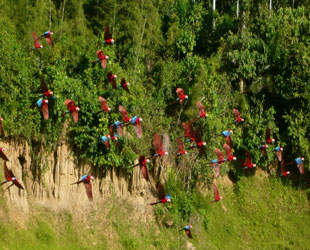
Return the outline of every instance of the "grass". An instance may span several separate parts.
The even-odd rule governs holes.
[[[310,249],[309,244],[308,230],[310,222],[309,203],[307,196],[310,192],[299,188],[292,187],[288,181],[283,183],[280,178],[256,177],[241,178],[234,188],[218,185],[221,194],[224,198],[219,202],[207,205],[208,201],[212,200],[211,192],[204,198],[198,195],[193,198],[195,211],[190,218],[190,222],[193,226],[192,231],[194,239],[188,240],[184,233],[180,231],[181,225],[177,222],[167,228],[159,221],[142,222],[138,219],[132,219],[135,210],[117,201],[113,204],[106,205],[105,210],[100,209],[91,211],[81,219],[67,212],[56,213],[42,208],[36,208],[24,226],[20,226],[1,217],[0,230],[0,249],[149,249],[187,249],[186,244],[191,244],[197,249]],[[174,218],[172,214],[175,210],[163,207],[160,210],[170,218]]]

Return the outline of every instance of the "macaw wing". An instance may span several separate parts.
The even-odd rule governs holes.
[[[187,122],[189,123],[183,122],[182,125],[184,129],[184,135],[186,138],[190,138],[190,139],[194,137],[194,131],[192,127],[192,125],[190,121]]]
[[[121,85],[121,86],[126,92],[130,93],[129,89],[127,85]]]
[[[101,105],[101,109],[103,110],[107,110],[108,109],[107,100],[100,96],[99,97],[99,101]]]
[[[216,153],[218,162],[222,162],[224,159],[223,154],[220,149],[217,148],[213,151]]]
[[[195,134],[195,139],[196,143],[202,142],[202,138],[200,132],[200,128],[199,125],[196,129]]]
[[[212,190],[213,188],[214,196],[215,200],[218,200],[220,198],[219,193],[219,192],[216,185],[213,183],[212,185],[211,183]]]
[[[192,238],[191,231],[189,230],[185,230],[186,234],[189,238]]]
[[[270,128],[266,128],[266,133],[265,137],[266,141],[270,139]]]
[[[113,89],[117,89],[116,82],[114,78],[113,79],[109,79],[109,81]]]
[[[280,150],[276,152],[276,154],[278,158],[278,159],[281,163],[282,159],[282,151]]]
[[[147,167],[146,166],[142,166],[141,168],[141,172],[144,178],[148,181],[149,180]]]
[[[121,105],[119,105],[119,111],[121,112],[122,116],[122,118],[124,122],[129,120],[128,114],[124,107]]]
[[[297,166],[299,170],[301,175],[305,174],[304,173],[304,169],[303,164],[298,164]]]
[[[5,177],[7,180],[11,177],[14,177],[10,175],[10,172],[7,167],[6,162],[4,162],[4,173]]]
[[[38,39],[36,35],[36,32],[33,32],[32,34],[34,41],[34,45],[35,47],[39,44]]]
[[[223,146],[224,149],[226,153],[226,157],[227,159],[232,157],[232,152],[231,147],[227,144],[225,143]]]
[[[181,98],[184,94],[184,90],[181,88],[177,88],[176,92],[178,96],[178,98]]]
[[[135,130],[138,138],[142,138],[142,127],[140,122],[138,122],[138,123],[134,125]]]
[[[178,150],[179,152],[183,152],[184,150],[184,146],[183,145],[180,137],[179,136],[177,140],[178,144]]]
[[[92,190],[92,184],[90,183],[84,183],[84,188],[85,186],[86,193],[88,197],[89,201],[93,201]]]
[[[235,120],[240,120],[241,119],[241,115],[239,111],[238,110],[234,108],[233,111],[235,118]]]
[[[231,136],[226,136],[225,139],[227,144],[232,148],[232,143]]]
[[[109,25],[106,25],[104,31],[104,40],[108,40],[112,38],[111,33],[110,35]]]
[[[49,46],[50,45],[52,48],[54,44],[53,43],[52,37],[50,36],[46,37],[45,38],[45,39]]]
[[[0,119],[0,136],[4,136],[3,125],[2,126],[2,122]]]
[[[159,200],[160,200],[164,199],[166,195],[165,194],[163,186],[160,182],[157,186],[158,196]]]
[[[145,158],[145,157],[146,156],[142,155],[140,156],[139,157],[139,165],[142,166],[143,161],[144,163]]]
[[[252,159],[248,151],[246,149],[245,154],[246,158],[245,165],[247,165],[251,164],[252,160]]]
[[[110,134],[110,138],[113,138],[114,136],[114,130],[113,126],[110,126],[109,129]]]
[[[48,108],[48,104],[47,103],[43,103],[42,106],[42,108],[41,108],[43,116],[45,120],[48,120],[49,116]]]
[[[79,180],[79,181],[72,183],[69,185],[79,184],[83,182],[83,180]]]
[[[74,101],[69,99],[67,99],[64,103],[64,105],[66,105],[68,110],[73,106],[75,105]]]
[[[163,150],[163,147],[160,139],[158,134],[154,134],[154,136],[153,145],[156,153],[158,153]]]
[[[196,104],[197,107],[199,111],[199,115],[203,115],[205,112],[204,106],[198,101]]]
[[[47,92],[48,90],[48,88],[44,80],[43,76],[40,76],[41,86],[42,92]]]
[[[16,186],[20,189],[23,189],[24,191],[24,187],[20,184],[18,180],[17,180],[13,182],[15,186]]]
[[[105,140],[107,141],[104,141],[105,146],[109,149],[110,149],[110,145],[109,140]]]
[[[122,131],[122,127],[120,126],[117,127],[117,132],[120,137],[123,136]]]
[[[102,59],[101,62],[102,68],[105,69],[106,69],[107,63],[106,59]]]
[[[126,82],[125,78],[122,78],[121,81],[120,85],[121,83],[122,87]]]
[[[96,54],[99,60],[100,59],[104,56],[103,50],[98,50],[96,53]]]
[[[74,122],[77,123],[78,121],[78,110],[77,112],[76,110],[72,112],[72,117]]]
[[[286,170],[286,163],[283,159],[283,161],[281,161],[281,171],[283,174]]]
[[[220,168],[221,164],[219,162],[214,169],[216,178],[218,178],[220,175]]]
[[[0,151],[0,157],[5,161],[9,161],[9,160],[6,155],[5,155],[3,151]]]

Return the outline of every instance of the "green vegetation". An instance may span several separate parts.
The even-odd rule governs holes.
[[[153,221],[145,222],[134,217],[143,215],[131,213],[136,210],[124,203],[120,206],[117,200],[106,204],[104,209],[94,207],[84,214],[82,219],[76,214],[72,216],[62,211],[57,213],[42,209],[35,212],[36,216],[29,217],[27,224],[21,227],[19,223],[1,223],[0,230],[0,249],[141,249],[186,249],[187,240],[197,249],[309,249],[308,226],[310,222],[309,205],[307,198],[309,191],[291,187],[289,182],[283,182],[277,178],[269,178],[265,176],[243,177],[234,188],[227,186],[219,185],[219,190],[224,199],[217,203],[207,204],[213,198],[210,192],[205,198],[197,195],[192,196],[193,213],[186,222],[177,220],[179,212],[177,208],[181,201],[176,197],[169,206],[157,206],[156,211],[157,224]],[[179,230],[188,222],[193,225],[192,231],[193,239],[188,240],[184,232]],[[174,223],[167,227],[169,221]],[[6,220],[2,216],[1,221]]]

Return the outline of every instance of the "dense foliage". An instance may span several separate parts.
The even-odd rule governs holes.
[[[204,1],[177,0],[173,1],[126,1],[112,0],[102,1],[86,0],[82,1],[64,0],[65,1],[1,1],[0,6],[0,82],[2,90],[0,94],[0,115],[4,118],[3,125],[7,135],[26,139],[32,142],[43,142],[47,148],[52,148],[59,140],[61,133],[66,132],[80,159],[86,159],[98,166],[130,167],[139,154],[151,155],[153,133],[168,134],[174,147],[177,137],[182,135],[181,122],[197,117],[196,101],[201,100],[209,114],[208,118],[197,122],[201,127],[204,140],[208,142],[206,157],[199,158],[193,153],[187,159],[174,161],[181,167],[195,161],[190,170],[184,168],[183,175],[193,176],[184,187],[189,188],[201,177],[210,178],[210,172],[204,164],[214,157],[213,149],[223,145],[223,138],[214,136],[229,128],[234,128],[234,150],[239,160],[235,165],[237,173],[246,148],[258,165],[266,168],[273,160],[273,153],[266,162],[258,149],[264,138],[266,127],[270,127],[273,135],[284,148],[285,159],[292,160],[302,155],[305,159],[305,168],[309,170],[310,146],[310,86],[309,82],[310,46],[310,26],[308,1],[299,1],[293,4],[288,1],[274,1],[272,10],[264,1],[240,1],[239,17],[236,13],[236,5],[230,2],[218,4],[216,11],[212,11],[212,6]],[[128,127],[129,135],[123,137],[108,151],[98,138],[108,133],[108,126],[121,117],[117,105],[123,105],[131,116],[138,115],[143,117],[143,139],[136,138],[132,127]],[[50,119],[45,121],[38,110],[29,108],[39,99],[41,74],[57,97],[50,105]],[[35,31],[39,35],[47,30],[53,30],[54,48],[49,47],[43,40],[44,49],[32,50],[33,40],[31,34]],[[111,71],[121,78],[125,77],[130,83],[130,94],[120,90],[113,90],[106,80],[107,71]],[[79,122],[75,124],[67,117],[60,117],[66,108],[63,102],[72,98],[81,109]],[[98,46],[96,42],[103,41],[103,28],[109,23],[117,46]],[[110,57],[106,72],[99,65],[91,63],[96,59],[96,52],[100,47]],[[167,105],[176,98],[176,87],[182,87],[189,96],[189,101],[184,105]],[[98,95],[105,97],[113,109],[111,115],[96,112],[100,110]],[[240,110],[246,122],[240,127],[232,126],[234,106]],[[170,156],[177,150],[172,147]],[[63,120],[70,120],[69,124]]]

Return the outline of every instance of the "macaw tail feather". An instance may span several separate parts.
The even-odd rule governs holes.
[[[159,201],[155,202],[148,205],[155,205],[161,202]]]

